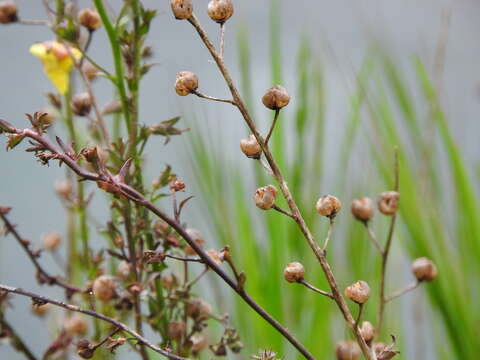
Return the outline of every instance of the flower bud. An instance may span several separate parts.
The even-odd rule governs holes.
[[[176,93],[181,96],[185,96],[195,91],[198,87],[198,77],[192,72],[184,71],[177,74],[176,79],[175,85]]]
[[[290,96],[285,88],[279,85],[275,85],[267,90],[262,98],[263,104],[268,108],[272,110],[278,110],[284,107],[288,104],[290,100]]]
[[[247,157],[255,159],[259,159],[262,152],[262,150],[254,135],[252,134],[248,137],[240,140],[240,146],[241,150]]]
[[[277,189],[272,185],[268,185],[257,189],[255,193],[254,198],[257,207],[261,209],[266,210],[270,209],[275,204],[275,200],[277,195]]]
[[[191,1],[189,0],[171,0],[170,3],[172,11],[176,19],[180,20],[187,19],[191,17],[193,12],[193,6]]]
[[[105,302],[111,300],[116,294],[116,283],[113,277],[109,275],[102,275],[97,277],[94,282],[92,288],[95,297],[100,300]]]
[[[357,220],[365,222],[369,221],[373,217],[374,213],[374,205],[371,199],[367,197],[362,198],[353,200],[351,206],[351,210],[352,214]]]
[[[119,263],[117,267],[117,276],[124,280],[128,279],[129,276],[131,271],[131,265],[126,261],[124,260],[120,262]]]
[[[414,260],[412,264],[412,271],[418,281],[426,281],[428,282],[434,280],[437,276],[437,268],[435,264],[429,259],[425,257],[421,257]]]
[[[319,214],[323,216],[325,216],[331,218],[335,217],[338,212],[340,211],[341,207],[341,203],[339,199],[334,196],[330,195],[327,195],[320,197],[316,204],[316,209]]]
[[[167,330],[169,338],[175,340],[180,340],[186,331],[186,326],[185,322],[177,321],[171,321],[168,325],[168,330]]]
[[[87,92],[77,94],[73,97],[72,102],[72,110],[74,114],[79,116],[83,116],[87,115],[90,111],[92,104],[92,100],[90,96]]]
[[[41,115],[41,121],[45,129],[46,128],[50,126],[55,122],[56,118],[54,111],[51,110],[53,109],[45,108],[40,111]]]
[[[71,181],[68,179],[63,179],[65,180],[61,180],[55,181],[54,188],[54,189],[58,196],[64,199],[69,199],[71,196],[73,192],[73,187]]]
[[[89,61],[85,61],[82,67],[82,71],[87,79],[91,82],[92,81],[96,79],[99,72],[99,69],[91,63]]]
[[[285,280],[292,283],[295,282],[299,282],[303,280],[305,272],[304,268],[302,264],[298,262],[290,262],[284,270],[284,276]]]
[[[95,9],[88,9],[88,8],[80,11],[78,15],[78,21],[79,23],[90,31],[93,31],[99,28],[102,24],[101,19],[98,13]]]
[[[341,341],[341,342],[337,344],[336,351],[336,356],[337,360],[356,360],[360,359],[361,354],[361,350],[359,346],[356,342],[350,340],[348,341]]]
[[[198,246],[202,248],[204,245],[205,241],[201,233],[196,229],[191,228],[187,228],[186,230],[187,234],[191,237]],[[195,250],[188,244],[186,244],[184,250],[186,255],[191,256],[193,256],[197,254]]]
[[[1,2],[0,3],[0,23],[3,24],[9,24],[17,21],[18,20],[17,11],[17,7],[15,3],[10,1],[3,1]]]
[[[355,302],[358,304],[363,304],[369,299],[370,295],[370,288],[367,282],[360,280],[346,288],[344,293],[346,297]]]
[[[375,329],[373,325],[368,321],[364,321],[361,326],[360,331],[360,332],[366,343],[370,343],[373,339],[375,336]]]
[[[85,359],[89,359],[93,358],[94,354],[94,350],[93,348],[87,347],[88,348],[83,348],[78,350],[77,353],[80,358]]]
[[[46,315],[47,313],[51,311],[52,307],[52,305],[48,303],[47,304],[39,305],[32,305],[31,310],[34,314],[40,317],[42,317]]]
[[[229,19],[233,14],[234,10],[232,0],[211,0],[208,5],[208,14],[211,19],[218,23],[223,23]]]
[[[87,332],[88,326],[86,320],[78,314],[74,314],[65,320],[64,325],[65,330],[68,334],[75,335],[83,335]]]
[[[378,207],[380,212],[386,215],[393,215],[397,212],[399,203],[399,193],[395,191],[387,191],[389,192],[384,192],[380,194],[380,196],[378,200]]]
[[[62,239],[60,234],[52,232],[48,232],[43,236],[42,241],[42,247],[46,250],[52,251],[56,249],[60,244]]]

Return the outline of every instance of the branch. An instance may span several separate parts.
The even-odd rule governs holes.
[[[417,288],[421,283],[419,280],[415,281],[403,289],[399,290],[391,295],[385,298],[385,302],[388,302],[397,298]]]
[[[329,284],[336,303],[346,322],[352,331],[367,360],[375,359],[375,355],[365,342],[360,332],[355,326],[355,321],[340,291],[337,283],[329,264],[326,259],[325,253],[318,245],[307,226],[280,170],[276,162],[267,145],[260,134],[242,99],[238,90],[234,84],[233,80],[220,55],[217,53],[213,44],[210,40],[194,14],[188,20],[195,29],[216,63],[225,81],[231,92],[233,98],[247,125],[261,147],[268,163],[284,197],[304,237],[320,264]],[[312,359],[312,355],[305,349],[296,348],[307,358]]]
[[[302,284],[311,290],[325,296],[330,297],[328,298],[334,299],[333,295],[330,293],[319,289],[315,287],[309,283],[304,280],[302,280],[298,282],[301,284]]]
[[[275,113],[273,121],[267,136],[265,140],[265,144],[268,145],[269,140],[271,136],[273,133],[274,128],[278,119],[280,111],[280,109],[276,109],[278,110],[275,110]]]
[[[72,294],[78,292],[82,292],[83,290],[77,287],[68,284],[60,280],[56,277],[51,275],[41,266],[37,260],[37,256],[31,251],[29,241],[21,237],[19,233],[16,230],[14,225],[8,220],[7,215],[9,208],[0,207],[0,217],[3,221],[7,230],[7,233],[11,233],[27,254],[39,274],[39,278],[45,281],[49,285],[57,285],[65,289],[68,293]]]
[[[195,90],[191,92],[191,93],[201,98],[202,98],[214,101],[221,102],[229,103],[235,106],[236,106],[236,104],[234,100],[225,99],[213,97],[211,96],[205,95],[196,90]]]
[[[367,231],[368,235],[377,251],[383,256],[384,252],[384,251],[381,246],[377,239],[375,234],[371,228],[368,221],[365,221],[363,222]]]
[[[333,223],[334,219],[333,217],[329,217],[329,225],[326,237],[324,243],[324,244],[322,248],[324,252],[325,254],[326,252],[333,228]]]
[[[293,219],[294,220],[296,220],[293,214],[281,208],[276,205],[273,205],[272,208],[273,209]]]
[[[73,312],[78,312],[98,319],[109,323],[129,334],[138,340],[139,344],[145,345],[154,351],[170,359],[177,360],[185,360],[185,358],[176,355],[155,345],[124,324],[116,320],[91,310],[83,309],[75,305],[68,304],[61,301],[56,300],[18,288],[8,286],[0,284],[0,289],[8,293],[12,293],[24,296],[29,297],[34,301],[42,303],[49,303]]]

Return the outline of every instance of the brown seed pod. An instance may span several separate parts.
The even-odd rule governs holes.
[[[97,277],[94,282],[92,288],[95,297],[101,301],[105,302],[111,300],[116,294],[115,290],[117,285],[113,277],[109,275],[102,275]]]
[[[336,214],[340,211],[341,207],[341,203],[339,199],[334,196],[330,195],[326,195],[319,198],[319,199],[316,204],[316,209],[317,211],[320,215],[332,218],[336,216]]]
[[[374,214],[374,204],[371,199],[367,197],[362,198],[353,200],[351,206],[351,210],[352,214],[357,220],[365,222],[370,220]]]
[[[9,24],[17,21],[18,20],[17,11],[17,7],[15,3],[11,1],[3,1],[1,2],[0,3],[0,23],[3,24]]]
[[[91,9],[87,8],[80,11],[78,15],[78,20],[79,24],[83,26],[89,30],[89,31],[93,31],[99,28],[102,24],[101,19],[98,13],[95,9]]]
[[[87,332],[88,328],[87,322],[84,318],[77,314],[74,314],[65,320],[64,324],[64,328],[67,333],[73,335],[83,335]]]
[[[346,288],[344,293],[346,297],[355,302],[358,304],[363,304],[369,299],[370,295],[370,288],[367,282],[360,280]]]
[[[303,280],[304,278],[305,271],[304,267],[301,263],[297,262],[290,262],[284,270],[284,276],[285,280],[292,283],[295,282],[299,282]]]
[[[86,60],[82,66],[82,71],[87,79],[91,82],[92,81],[96,79],[99,72],[99,69],[90,62]]]
[[[123,260],[118,264],[117,269],[117,276],[122,279],[124,280],[128,279],[129,276],[131,271],[131,266],[127,261]]]
[[[386,215],[393,215],[397,212],[399,204],[399,193],[395,191],[387,191],[389,192],[384,192],[380,194],[378,201],[378,208],[380,212]]]
[[[275,85],[267,90],[262,98],[263,104],[268,108],[272,110],[278,110],[284,107],[288,104],[290,100],[290,96],[285,88],[279,85]]]
[[[45,250],[52,251],[56,249],[60,244],[62,240],[61,235],[57,233],[53,232],[48,232],[43,236],[42,241],[42,246]]]
[[[342,341],[337,344],[336,351],[336,356],[337,360],[356,360],[360,359],[361,354],[361,350],[359,346],[356,342],[349,340],[347,341]]]
[[[172,339],[176,340],[180,340],[186,331],[186,326],[185,322],[177,321],[171,321],[168,325],[168,330],[167,330],[169,338]]]
[[[435,264],[429,259],[425,257],[421,257],[414,260],[412,264],[412,271],[414,275],[418,281],[424,281],[428,282],[434,280],[437,276],[437,268]]]
[[[199,230],[191,228],[187,228],[186,231],[187,233],[194,241],[199,247],[203,248],[205,241],[202,235]],[[184,250],[186,255],[191,256],[193,256],[197,254],[195,250],[188,244],[186,244]]]
[[[47,303],[48,304],[40,305],[32,305],[31,310],[34,314],[40,317],[42,317],[49,313],[52,309],[52,305]]]
[[[277,194],[277,189],[272,185],[268,185],[257,189],[255,193],[254,198],[257,207],[261,209],[266,210],[270,209],[275,203],[276,198]]]
[[[73,193],[73,187],[72,182],[68,179],[63,179],[65,180],[61,180],[55,181],[54,185],[54,189],[58,196],[64,199],[69,199]]]
[[[183,71],[176,75],[175,89],[177,94],[181,96],[186,96],[195,91],[198,87],[198,77],[192,72],[187,71]]]
[[[218,23],[223,23],[229,19],[233,15],[234,11],[233,4],[232,0],[211,0],[208,5],[208,14],[211,19]]]
[[[90,93],[85,92],[83,93],[77,94],[73,97],[72,102],[72,111],[73,111],[75,115],[82,116],[86,116],[90,112],[92,104],[92,100],[89,94]]]
[[[252,134],[247,137],[248,138],[241,139],[240,144],[241,151],[248,157],[251,158],[255,159],[259,159],[262,152],[262,150],[254,135]]]
[[[186,305],[186,312],[187,316],[188,316],[195,319],[207,319],[212,313],[212,309],[210,305],[208,303],[201,299],[191,299]]]
[[[364,321],[361,326],[360,331],[361,334],[367,344],[371,342],[374,338],[376,333],[376,331],[373,325],[368,321]]]
[[[192,1],[188,0],[171,0],[170,3],[172,11],[176,19],[181,20],[187,19],[191,17],[193,12],[193,8]]]

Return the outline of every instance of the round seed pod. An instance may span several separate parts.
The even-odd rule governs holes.
[[[186,231],[187,233],[194,241],[199,247],[203,248],[205,241],[202,235],[199,230],[191,228],[187,228]],[[186,255],[191,256],[193,256],[197,254],[195,250],[188,244],[186,244],[184,250]]]
[[[255,137],[252,133],[251,135],[250,134],[247,138],[241,139],[240,144],[241,151],[247,156],[247,157],[255,159],[259,159],[262,152],[261,146],[260,146]]]
[[[56,249],[60,244],[62,240],[61,235],[57,233],[53,232],[48,232],[43,236],[42,241],[42,246],[45,250],[52,251]]]
[[[367,197],[362,198],[353,200],[351,206],[351,210],[352,214],[357,220],[365,222],[370,220],[374,214],[374,204],[371,199]]]
[[[211,19],[218,23],[223,23],[229,19],[233,15],[234,11],[233,4],[232,0],[211,0],[208,5],[208,14]]]
[[[70,197],[73,193],[73,187],[72,183],[69,179],[65,179],[63,180],[59,180],[54,183],[54,189],[58,196],[65,199],[69,199]]]
[[[272,185],[268,185],[257,189],[255,193],[254,198],[257,207],[261,209],[266,210],[270,209],[275,203],[276,198],[277,194],[277,189]]]
[[[102,24],[101,19],[98,13],[95,9],[91,9],[87,8],[80,11],[78,15],[78,20],[79,24],[83,26],[90,31],[93,31],[99,28]]]
[[[370,288],[367,282],[360,280],[346,288],[344,293],[346,297],[355,302],[358,304],[363,304],[369,299],[370,295]]]
[[[15,3],[11,1],[1,1],[0,4],[0,23],[3,24],[9,24],[17,21],[18,20],[17,11],[17,7]]]
[[[210,305],[208,303],[201,299],[194,299],[189,301],[186,305],[186,315],[194,319],[205,319],[209,317],[212,313],[212,309]]]
[[[169,338],[177,341],[181,339],[183,335],[186,331],[186,326],[185,322],[177,321],[171,321],[168,325],[168,330],[167,330]]]
[[[284,270],[284,276],[285,280],[292,283],[295,282],[299,282],[303,280],[304,278],[305,271],[304,267],[301,263],[297,262],[290,262]]]
[[[82,116],[86,116],[90,112],[92,104],[92,100],[89,94],[90,93],[85,92],[83,93],[77,94],[73,97],[72,102],[72,111],[73,111],[75,115]]]
[[[316,204],[316,209],[317,211],[320,215],[332,218],[340,211],[341,207],[341,203],[339,199],[334,196],[330,195],[326,195],[319,198],[319,199]]]
[[[195,91],[198,87],[198,77],[192,72],[184,71],[177,74],[176,79],[175,85],[176,93],[181,96],[186,96],[190,94]]]
[[[389,192],[384,192],[380,194],[378,202],[378,208],[380,212],[386,215],[393,215],[397,212],[399,204],[399,193],[395,191],[387,191]]]
[[[336,356],[337,360],[356,360],[360,359],[361,354],[361,350],[359,346],[356,342],[350,340],[348,341],[341,341],[341,342],[337,344],[336,351]]]
[[[47,303],[48,304],[40,305],[41,306],[36,305],[32,305],[31,310],[33,313],[34,314],[40,317],[42,317],[49,313],[51,311],[52,307],[52,305]]]
[[[437,268],[435,264],[429,259],[425,257],[421,257],[414,260],[412,264],[412,271],[414,275],[418,281],[424,281],[429,282],[433,280],[437,277]]]
[[[290,96],[285,88],[279,85],[275,85],[267,90],[262,98],[262,103],[268,108],[272,110],[278,110],[286,106],[290,101]]]
[[[360,331],[360,332],[366,343],[370,343],[374,338],[376,333],[376,331],[373,325],[368,321],[364,321],[361,326]]]
[[[174,15],[177,20],[182,20],[187,19],[191,17],[193,12],[193,8],[192,1],[188,0],[171,0],[170,3],[172,11]]]
[[[111,300],[116,294],[116,283],[113,277],[109,275],[102,275],[97,277],[92,285],[92,289],[95,297],[101,301],[105,302]]]
[[[67,333],[73,335],[83,335],[87,333],[88,327],[86,320],[78,314],[74,314],[65,320],[64,324],[64,328]]]

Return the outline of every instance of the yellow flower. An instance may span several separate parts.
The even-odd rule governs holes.
[[[65,94],[67,92],[69,84],[69,74],[74,64],[72,57],[76,60],[79,60],[82,56],[81,52],[77,49],[72,47],[68,47],[56,41],[49,41],[35,44],[30,47],[30,53],[39,58],[42,62],[44,71],[48,77],[53,83],[61,94]]]

